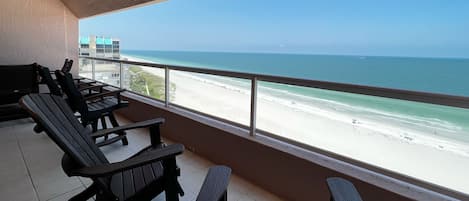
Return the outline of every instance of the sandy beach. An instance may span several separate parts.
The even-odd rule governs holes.
[[[402,140],[402,133],[406,133],[410,136],[418,136],[422,135],[410,129],[394,127],[384,122],[373,122],[367,119],[358,119],[352,115],[341,114],[337,111],[330,110],[320,105],[308,105],[308,109],[302,110],[302,102],[280,102],[270,95],[260,90],[258,96],[257,127],[275,134],[301,142],[322,149],[333,152],[393,171],[463,192],[469,193],[469,182],[464,176],[469,168],[469,157],[462,152],[458,153],[419,143],[418,138],[414,141],[410,140]],[[223,83],[219,80],[206,79],[189,73],[172,71],[170,75],[170,81],[176,85],[173,103],[179,105],[247,125],[249,124],[250,100],[249,89],[241,88]],[[164,78],[164,72],[160,69],[142,68],[146,71]],[[123,56],[130,60],[140,61],[144,60],[127,56]],[[449,146],[454,146],[450,142]]]

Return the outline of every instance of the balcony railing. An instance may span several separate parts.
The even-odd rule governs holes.
[[[144,68],[159,69],[153,72],[160,75],[165,79],[160,81],[164,88],[160,97],[155,99],[164,103],[165,107],[173,106],[186,108],[190,110],[198,112],[249,130],[250,136],[263,135],[306,148],[315,147],[300,139],[292,139],[287,136],[276,133],[276,129],[270,130],[265,125],[265,119],[259,119],[258,115],[259,107],[259,89],[262,92],[261,86],[270,85],[288,86],[288,87],[304,89],[315,89],[330,92],[343,92],[355,95],[370,97],[381,97],[380,101],[385,101],[389,99],[415,102],[429,108],[426,106],[439,108],[448,106],[459,113],[469,117],[469,113],[464,109],[469,109],[469,97],[440,94],[379,87],[311,80],[287,77],[221,70],[199,68],[132,61],[90,57],[80,57],[81,62],[80,67],[82,71],[80,75],[100,81],[107,82],[99,79],[98,74],[104,70],[99,67],[99,62],[103,63],[114,64],[105,68],[111,72],[119,72],[114,83],[109,83],[119,87],[124,88],[126,80],[124,77],[124,69],[130,66],[138,66]],[[248,87],[249,100],[239,100],[240,104],[249,103],[248,117],[244,116],[234,119],[230,119],[226,116],[215,114],[210,111],[202,111],[189,105],[179,105],[172,102],[172,73],[183,72],[196,75],[222,77],[230,78],[234,82],[250,83],[250,87]],[[449,187],[437,181],[430,179],[417,177],[404,173],[404,175],[423,183],[437,186],[442,185],[444,189],[453,189],[449,192],[468,192],[469,189],[465,189]],[[398,170],[391,168],[382,167],[382,164],[371,164],[371,167],[382,170],[394,173],[403,174]],[[145,93],[139,94],[149,96],[149,88],[143,83],[147,88],[142,89]],[[257,120],[261,120],[262,125],[260,127]],[[345,155],[345,158],[352,158],[354,157]],[[131,72],[134,74],[142,72]],[[277,118],[284,118],[281,115]],[[326,149],[327,153],[332,152]],[[351,124],[356,124],[355,120]],[[221,94],[212,94],[216,96]],[[386,121],[385,117],[382,121]]]
[[[129,64],[155,68],[164,69],[166,85],[165,94],[166,99],[164,101],[167,106],[169,105],[169,94],[168,85],[170,81],[169,72],[171,70],[222,76],[246,79],[250,80],[252,85],[251,90],[251,109],[250,122],[251,134],[255,135],[256,128],[255,123],[256,114],[257,84],[260,81],[299,86],[328,90],[374,96],[411,101],[469,109],[469,97],[442,94],[404,90],[369,86],[332,82],[322,81],[302,79],[287,77],[249,73],[220,70],[198,68],[142,62],[92,57],[81,56],[80,58],[83,59],[91,60],[91,79],[95,79],[96,67],[95,61],[104,61],[119,64],[119,72],[123,71],[123,64]],[[118,86],[122,88],[122,85]]]

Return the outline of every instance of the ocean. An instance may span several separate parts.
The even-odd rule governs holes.
[[[380,57],[376,56],[309,55],[303,54],[251,53],[197,52],[146,51],[123,50],[122,54],[164,64],[196,67],[282,76],[345,83],[438,93],[463,96],[469,96],[469,59],[443,58]],[[457,108],[354,94],[286,85],[260,82],[260,92],[266,94],[277,101],[302,109],[308,108],[308,104],[319,102],[326,108],[363,119],[367,119],[376,122],[386,122],[392,126],[411,128],[421,135],[401,133],[396,136],[406,140],[424,144],[440,149],[447,149],[469,157],[469,110]],[[230,79],[206,76],[210,79],[249,90],[249,82],[237,79]]]

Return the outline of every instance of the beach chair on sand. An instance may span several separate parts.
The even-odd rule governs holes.
[[[176,166],[176,156],[184,152],[184,146],[180,144],[165,145],[160,142],[159,127],[165,119],[158,118],[132,124],[121,127],[104,130],[92,133],[81,125],[75,117],[65,101],[60,97],[47,94],[31,94],[23,97],[20,102],[23,108],[28,111],[35,121],[42,126],[48,135],[64,152],[62,163],[63,170],[69,176],[78,176],[90,178],[94,182],[86,189],[69,200],[75,201],[86,200],[95,195],[97,201],[120,200],[130,200],[149,201],[164,191],[167,201],[179,201],[179,195],[183,196],[183,191],[177,180],[181,170]],[[150,127],[151,145],[128,159],[120,162],[110,163],[92,140],[91,136],[101,136],[117,130],[124,130]],[[197,199],[199,201],[213,201],[226,200],[226,191],[231,171],[228,167],[218,166],[210,169]]]
[[[342,178],[336,177],[330,177],[332,178],[327,178],[327,182],[328,186],[331,196],[331,201],[362,201],[360,194],[358,192],[353,184],[349,181]]]

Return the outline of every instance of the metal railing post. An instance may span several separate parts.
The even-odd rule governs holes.
[[[169,103],[170,99],[169,101],[170,93],[170,78],[169,69],[166,65],[165,68],[165,106],[168,107],[169,107]]]
[[[123,63],[121,62],[119,62],[119,69],[120,73],[119,78],[119,85],[122,90],[123,87],[123,71],[124,73],[123,67]]]
[[[257,109],[257,77],[253,77],[251,80],[251,102],[250,121],[250,134],[251,136],[255,136],[256,132],[256,121],[257,113],[256,115]]]
[[[95,74],[95,61],[97,61],[93,59],[91,62],[92,66],[92,79],[95,80],[96,80],[95,77],[96,79]]]

